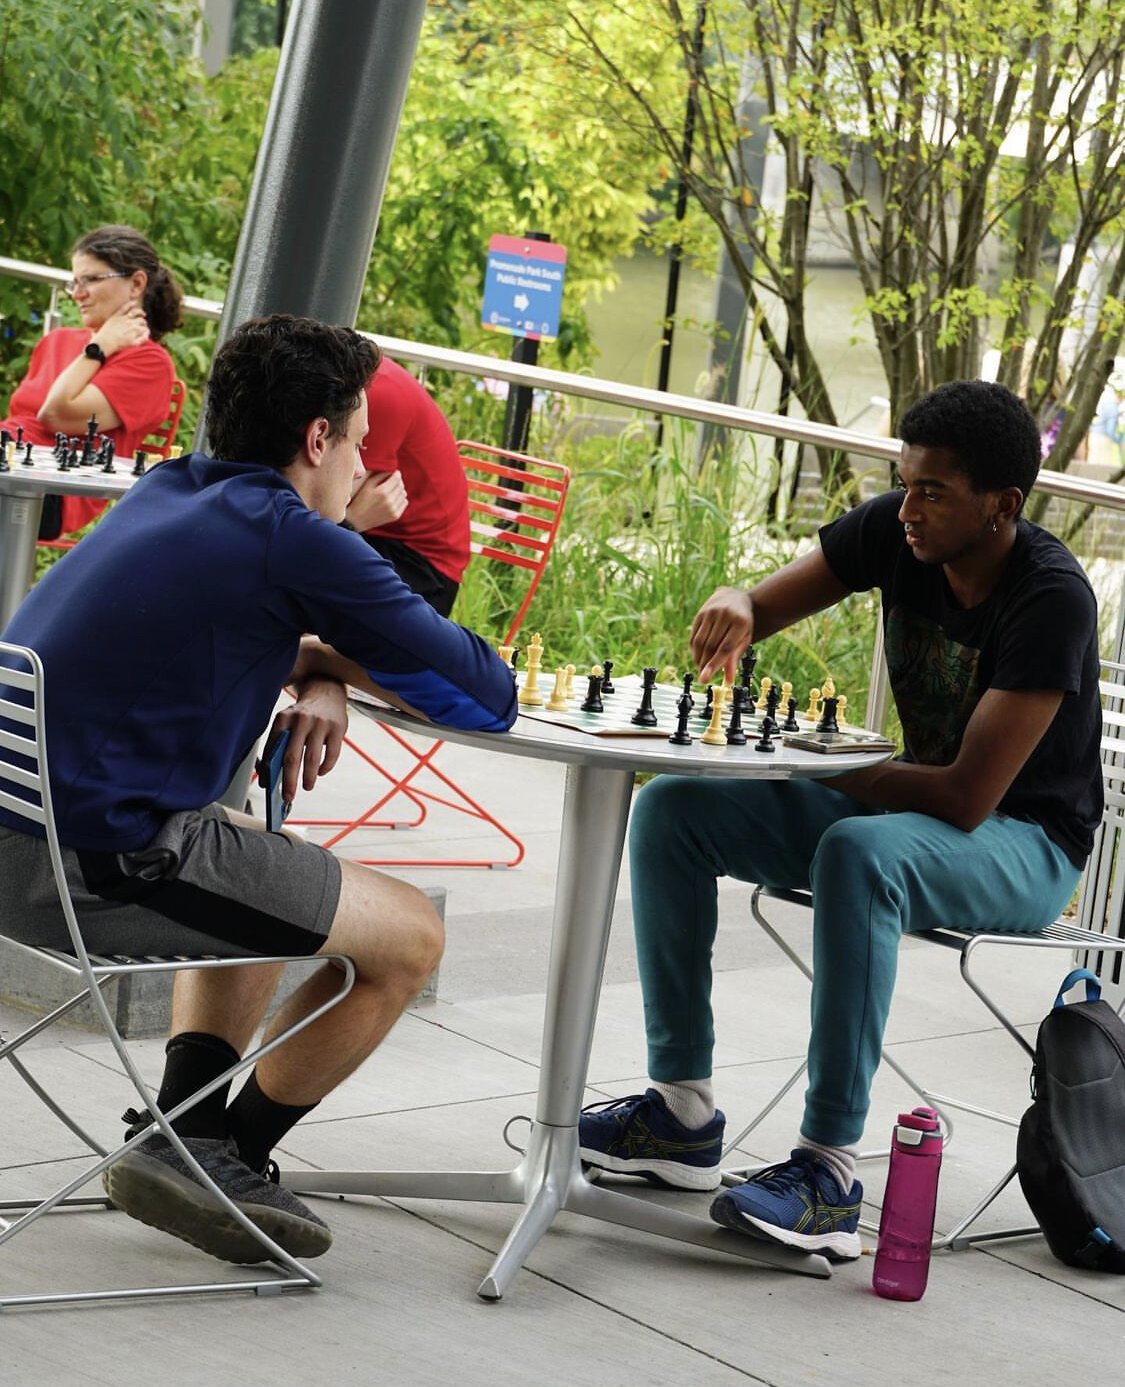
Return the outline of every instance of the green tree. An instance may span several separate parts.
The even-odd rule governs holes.
[[[695,93],[696,139],[690,158],[683,159],[680,117],[633,76],[621,44],[582,4],[566,4],[561,27],[586,43],[584,92],[601,77],[604,116],[632,134],[642,127],[685,181],[695,205],[719,233],[745,294],[748,319],[782,384],[813,420],[837,423],[831,388],[809,337],[809,212],[815,204],[830,219],[862,285],[894,412],[940,381],[977,374],[989,338],[1001,349],[1000,379],[1022,390],[1045,424],[1061,407],[1066,420],[1050,461],[1064,467],[1094,414],[1107,362],[1120,348],[1125,321],[1121,289],[1125,268],[1125,105],[1121,91],[1125,30],[1112,0],[1003,0],[982,9],[963,0],[801,0],[710,0],[704,6],[707,38],[700,53],[692,43],[698,10],[674,0],[619,0],[612,13],[662,41],[680,66],[682,87]],[[746,157],[756,103],[782,170],[783,192],[763,206]],[[844,475],[842,458],[825,453],[820,460],[826,481]]]

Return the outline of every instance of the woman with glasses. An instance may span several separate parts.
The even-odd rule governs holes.
[[[181,323],[182,291],[147,239],[131,227],[110,224],[83,235],[71,250],[72,278],[66,285],[82,319],[81,327],[59,327],[44,336],[34,347],[26,375],[14,391],[3,427],[36,445],[54,445],[56,432],[85,438],[89,419],[95,417],[98,432],[112,438],[117,455],[130,457],[149,432],[167,419],[175,373],[172,361],[159,339]],[[65,496],[62,500],[61,526],[48,524],[40,531],[43,538],[83,527],[106,503]]]

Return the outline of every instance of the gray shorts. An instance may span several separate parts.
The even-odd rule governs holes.
[[[279,833],[268,833],[232,824],[220,805],[173,814],[144,849],[127,853],[89,852],[63,848],[63,859],[75,911],[88,949],[93,953],[137,955],[294,955],[315,953],[323,946],[338,905],[341,877],[339,862],[326,850]],[[55,884],[46,840],[0,827],[0,933],[23,943],[69,950],[70,941]]]

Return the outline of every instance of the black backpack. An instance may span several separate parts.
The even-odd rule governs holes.
[[[1054,1256],[1068,1265],[1125,1274],[1125,1024],[1101,997],[1099,979],[1087,969],[1075,969],[1064,980],[1052,1009],[1040,1024],[1031,1083],[1034,1102],[1021,1119],[1017,1144],[1017,1169],[1022,1190]],[[1086,980],[1086,1001],[1064,1004],[1064,994],[1078,981]]]

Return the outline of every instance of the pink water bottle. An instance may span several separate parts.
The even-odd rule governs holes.
[[[930,1108],[920,1107],[900,1115],[893,1133],[889,1167],[874,1265],[873,1288],[880,1297],[909,1301],[920,1300],[926,1289],[936,1208],[937,1189],[942,1153],[942,1139],[937,1112]]]

